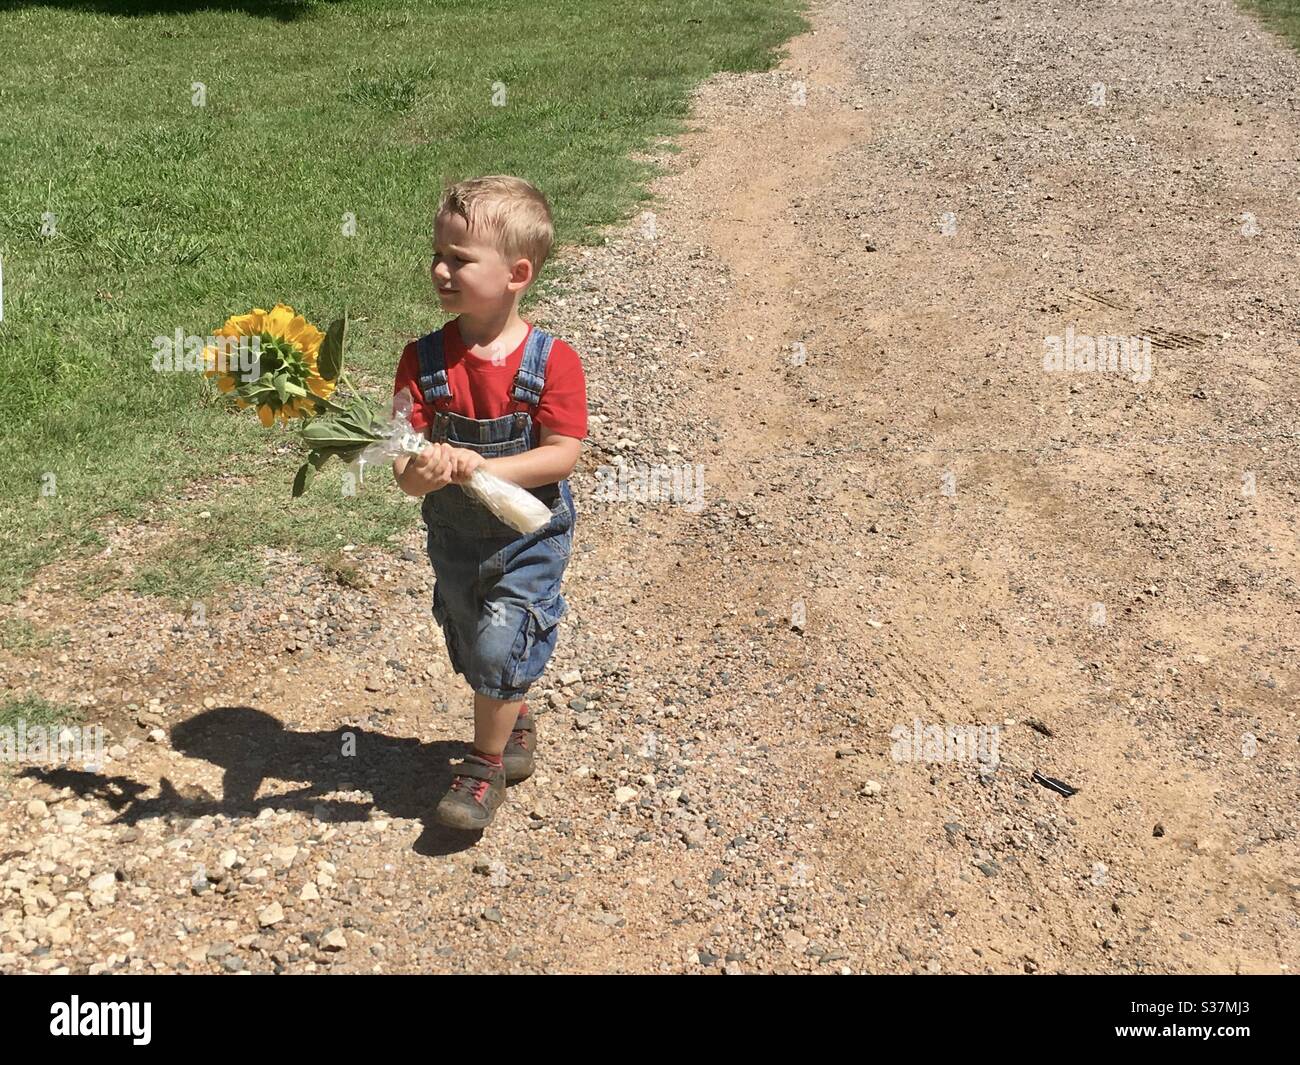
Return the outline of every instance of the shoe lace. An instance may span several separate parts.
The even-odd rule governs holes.
[[[469,792],[473,800],[481,805],[484,795],[490,786],[490,781],[482,780],[478,778],[460,774],[455,774],[451,786],[452,791],[463,790]]]

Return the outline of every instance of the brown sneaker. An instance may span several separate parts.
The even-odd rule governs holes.
[[[507,781],[512,782],[524,779],[531,775],[534,769],[534,754],[537,744],[537,735],[534,710],[527,714],[517,718],[514,728],[503,752],[503,761]]]
[[[498,767],[471,753],[454,770],[454,777],[450,787],[437,806],[435,815],[440,822],[449,827],[467,830],[481,829],[490,825],[498,808],[506,798],[506,772],[504,766]]]

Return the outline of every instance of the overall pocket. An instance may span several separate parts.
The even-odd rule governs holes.
[[[562,493],[552,504],[552,521],[538,533],[540,540],[552,554],[567,560],[571,554],[575,515]]]
[[[549,598],[526,604],[526,617],[523,648],[513,663],[509,686],[516,689],[528,688],[543,673],[556,645],[558,623],[567,613],[568,607],[563,595],[558,592]]]

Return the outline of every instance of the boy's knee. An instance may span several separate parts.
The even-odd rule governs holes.
[[[557,596],[554,600],[543,603],[527,603],[517,600],[499,600],[491,605],[489,622],[480,628],[475,657],[476,671],[482,684],[502,693],[524,691],[542,674],[555,647],[558,621],[564,610],[564,601]]]
[[[498,601],[490,604],[487,623],[480,626],[474,650],[474,660],[476,679],[482,686],[501,691],[513,689],[515,662],[525,649],[529,614],[524,604],[518,602]]]

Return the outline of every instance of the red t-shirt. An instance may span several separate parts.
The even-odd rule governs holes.
[[[501,365],[467,353],[454,318],[443,329],[444,357],[451,397],[436,399],[431,409],[477,419],[489,419],[528,409],[528,405],[511,397],[512,387],[534,325],[527,323],[530,331]],[[547,361],[544,384],[533,421],[558,434],[583,439],[587,434],[587,407],[584,375],[578,353],[564,341],[555,337]],[[420,370],[417,341],[406,345],[397,368],[394,395],[407,388],[412,398],[411,423],[416,430],[425,430],[432,420],[429,404],[425,403],[419,381]]]

